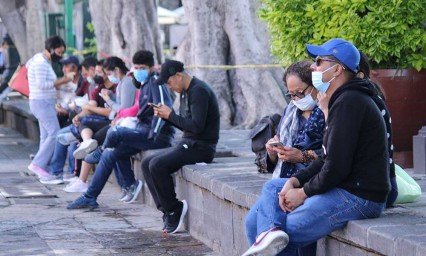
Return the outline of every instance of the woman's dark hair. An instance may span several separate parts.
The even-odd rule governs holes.
[[[311,66],[313,62],[311,60],[305,59],[307,60],[302,60],[294,63],[287,68],[284,74],[283,79],[284,84],[287,88],[286,80],[289,75],[295,75],[300,78],[303,82],[310,86],[313,86],[312,81],[312,71],[310,67]]]
[[[107,70],[113,70],[117,67],[119,68],[122,73],[123,74],[125,75],[129,70],[126,66],[122,59],[121,59],[117,57],[113,56],[114,57],[110,57],[104,60],[103,64],[103,68]]]
[[[45,49],[48,51],[52,51],[50,50],[58,48],[62,46],[63,46],[66,51],[66,46],[64,41],[61,37],[56,35],[49,38],[45,41]]]
[[[154,56],[152,52],[143,50],[139,50],[141,51],[137,51],[133,56],[132,60],[133,64],[137,64],[146,65],[150,67],[152,67],[154,64]]]
[[[90,67],[94,67],[96,66],[98,62],[96,58],[92,57],[87,57],[89,58],[85,58],[81,64],[81,66],[85,67],[85,69],[89,69]]]
[[[379,96],[384,100],[385,100],[385,93],[382,87],[378,84],[374,82],[370,79],[370,70],[371,68],[368,57],[367,56],[364,52],[360,51],[359,50],[360,56],[359,70],[358,73],[363,73],[364,75],[364,79],[366,79],[370,81]]]

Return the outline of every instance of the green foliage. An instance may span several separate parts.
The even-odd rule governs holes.
[[[84,39],[85,47],[82,51],[77,50],[79,49],[74,48],[70,48],[70,51],[71,49],[73,55],[77,55],[78,56],[82,59],[90,56],[96,57],[97,51],[96,38],[94,37],[92,38],[86,38]],[[86,28],[92,33],[94,33],[94,27],[93,23],[89,22],[86,24]]]
[[[285,66],[308,56],[305,51],[305,44],[321,44],[332,38],[341,38],[353,42],[356,47],[365,52],[370,59],[373,68],[414,68],[418,70],[426,67],[426,34],[424,26],[426,19],[426,1],[422,0],[261,0],[262,5],[259,11],[260,18],[265,21],[272,35],[272,51]]]

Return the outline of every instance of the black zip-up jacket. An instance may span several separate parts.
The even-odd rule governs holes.
[[[295,176],[303,186],[304,190],[308,197],[326,192],[336,187],[344,189],[357,196],[367,200],[381,203],[385,201],[390,188],[389,173],[389,160],[387,144],[387,136],[383,118],[377,106],[373,100],[374,93],[367,81],[355,78],[338,88],[331,97],[329,103],[329,114],[323,140],[324,155],[313,162],[304,170]]]
[[[154,73],[152,73],[147,80],[140,89],[139,104],[139,109],[137,115],[137,117],[139,120],[137,127],[145,127],[145,129],[149,129],[148,139],[158,140],[170,144],[172,144],[174,137],[175,132],[173,127],[170,123],[165,121],[157,116],[154,116],[154,112],[152,107],[147,104],[152,103],[156,104],[161,103],[171,108],[172,106],[172,100],[168,88],[164,85],[155,85],[155,80],[157,79],[157,75]]]

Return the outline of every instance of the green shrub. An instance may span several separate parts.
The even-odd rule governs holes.
[[[353,42],[357,47],[368,55],[372,63],[373,68],[414,68],[418,70],[426,67],[426,35],[424,25],[426,21],[426,0],[261,0],[262,5],[259,11],[260,18],[265,21],[272,35],[272,51],[285,66],[307,56],[305,49],[305,44],[321,44],[330,39],[338,37]]]

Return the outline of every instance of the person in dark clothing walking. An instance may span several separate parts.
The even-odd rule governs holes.
[[[333,39],[320,46],[307,45],[307,50],[310,56],[317,59],[312,66],[312,82],[317,89],[330,97],[328,108],[329,112],[323,139],[323,156],[313,161],[306,169],[288,179],[277,179],[267,182],[263,188],[259,202],[249,211],[257,211],[257,237],[254,243],[243,255],[297,255],[297,249],[312,243],[332,232],[345,226],[347,222],[353,220],[379,217],[385,208],[387,196],[390,190],[389,173],[389,161],[385,123],[379,109],[372,98],[374,93],[368,85],[368,81],[355,77],[359,65],[360,57],[358,49],[351,43],[342,39]]]
[[[184,71],[184,64],[178,61],[168,60],[162,65],[160,76],[155,83],[159,84],[166,83],[168,88],[176,92],[180,93],[180,110],[178,115],[169,107],[161,104],[157,105],[151,105],[154,109],[154,115],[158,116],[172,124],[179,129],[183,131],[183,138],[176,146],[151,155],[146,157],[142,161],[142,169],[146,183],[152,195],[158,209],[163,212],[164,233],[176,233],[182,228],[183,222],[188,206],[185,200],[179,201],[176,197],[173,181],[171,174],[179,170],[182,166],[199,162],[204,162],[208,163],[213,160],[219,136],[220,118],[217,99],[212,89],[204,82],[196,78],[191,76]]]

